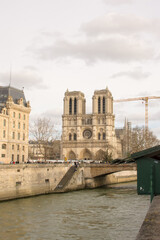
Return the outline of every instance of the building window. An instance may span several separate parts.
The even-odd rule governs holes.
[[[7,137],[6,136],[6,132],[7,131],[3,130],[3,138]]]
[[[25,151],[25,146],[24,147],[23,145],[22,150]]]
[[[75,142],[77,139],[77,135],[78,134],[74,133],[74,138]]]
[[[4,118],[3,123],[4,128],[6,125],[6,120]]]
[[[22,155],[22,162],[24,162],[24,155]]]
[[[25,130],[25,124],[23,124],[23,130]]]
[[[19,145],[17,145],[17,149],[19,152]]]
[[[20,140],[20,133],[18,133],[18,140]]]
[[[12,163],[14,160],[14,154],[12,154]]]
[[[15,112],[13,112],[13,116],[15,119]]]
[[[23,133],[23,139],[25,142],[25,133]]]
[[[6,144],[2,144],[2,149],[6,149]]]
[[[12,145],[12,150],[14,150],[14,145]]]
[[[69,137],[70,142],[72,139],[72,134],[70,132]]]
[[[104,132],[103,134],[103,140],[107,139],[106,138],[106,134]]]
[[[20,122],[18,122],[18,129],[20,129]]]
[[[23,120],[27,119],[26,118],[26,115],[23,115]]]
[[[19,112],[19,120],[21,118],[21,114]]]
[[[105,107],[106,103],[105,105],[106,102],[104,101],[106,100],[104,96],[103,98],[103,115],[105,112],[106,105]]]
[[[77,99],[75,97],[74,102],[74,113],[76,116],[77,112]]]
[[[13,121],[13,128],[15,128],[15,121]]]
[[[19,155],[17,155],[17,161],[19,164]]]
[[[72,112],[72,99],[70,97],[69,104],[69,113],[71,116]]]
[[[102,113],[101,112],[101,99],[102,98],[98,97],[98,114]]]
[[[4,158],[5,158],[5,154],[1,154],[1,157]]]
[[[99,132],[98,134],[98,140],[102,139],[101,138],[101,134]]]
[[[15,139],[15,132],[12,132],[12,139]]]

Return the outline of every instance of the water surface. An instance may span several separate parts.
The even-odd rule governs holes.
[[[143,221],[150,204],[149,196],[138,196],[136,192],[136,183],[131,183],[129,184],[114,185],[114,188],[102,188],[90,190],[85,190],[59,194],[53,194],[10,201],[0,203],[0,220],[1,230],[0,239],[4,240],[61,240],[65,239],[70,240],[101,240],[105,239],[110,240],[134,240]]]

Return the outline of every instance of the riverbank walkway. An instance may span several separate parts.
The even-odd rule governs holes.
[[[136,240],[160,240],[160,196],[155,196],[153,199],[153,200],[147,213],[142,225],[138,234],[136,238]]]

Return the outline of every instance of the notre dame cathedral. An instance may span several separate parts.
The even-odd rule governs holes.
[[[111,93],[107,88],[103,90],[96,90],[92,98],[92,114],[86,114],[86,102],[85,97],[83,93],[79,91],[75,91],[69,92],[68,89],[65,93],[64,102],[64,110],[62,118],[62,157],[68,159],[87,160],[91,159],[96,160],[101,160],[105,153],[112,154],[112,158],[114,159],[122,156],[122,147],[119,139],[117,139],[115,133],[113,107],[113,98]]]

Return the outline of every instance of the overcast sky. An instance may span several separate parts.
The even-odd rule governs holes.
[[[32,109],[31,116],[31,120],[38,116],[47,116],[53,119],[54,123],[60,126],[63,109],[63,98],[66,90],[73,91],[81,91],[85,94],[87,105],[87,113],[91,112],[92,96],[95,90],[109,88],[112,94],[114,99],[119,99],[148,96],[160,96],[160,13],[160,0],[0,0],[0,85],[5,86],[9,85],[11,74],[11,85],[20,89],[24,88],[26,99],[30,101]],[[142,126],[145,120],[144,104],[141,100],[134,102],[114,103],[115,126],[119,127],[123,125],[125,117],[135,125]],[[160,100],[149,100],[149,127],[160,138]]]

